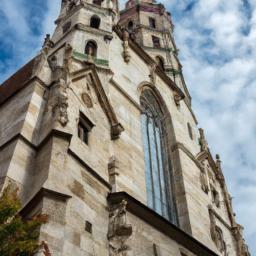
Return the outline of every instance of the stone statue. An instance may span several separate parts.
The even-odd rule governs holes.
[[[116,205],[110,207],[109,220],[109,225],[108,238],[109,242],[110,256],[127,256],[127,254],[130,249],[130,248],[126,243],[126,242],[132,234],[132,226],[129,224],[127,224],[126,209],[127,203],[124,199],[120,204]]]

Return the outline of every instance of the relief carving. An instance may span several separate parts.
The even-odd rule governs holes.
[[[180,107],[180,103],[182,99],[181,95],[175,91],[174,92],[174,97],[173,95],[175,103],[177,107]]]
[[[156,71],[157,65],[155,64],[153,64],[150,69],[150,75],[149,76],[152,84],[155,85],[156,83]]]
[[[126,244],[127,240],[131,237],[132,233],[132,227],[131,225],[127,223],[127,213],[126,209],[127,205],[127,201],[123,200],[122,202],[116,205],[114,205],[110,206],[109,221],[109,225],[108,236],[109,244],[110,256],[127,256],[129,251],[132,249]]]
[[[216,225],[216,221],[214,213],[211,204],[209,207],[210,224],[211,224],[210,230],[212,239],[214,242],[219,251],[225,256],[227,255],[227,251],[226,244],[223,237],[223,233],[221,229]]]
[[[243,238],[243,227],[240,225],[236,224],[235,228],[234,226],[233,229],[233,234],[235,239],[237,243],[237,249],[239,253],[239,255],[244,256],[248,256],[252,255],[250,254],[248,246],[245,244],[245,240]]]
[[[67,90],[67,86],[66,82],[62,79],[61,79],[57,82],[56,82],[54,90],[55,92],[55,96],[53,108],[52,108],[54,116],[55,116],[62,126],[66,126],[69,120],[68,117],[67,108],[68,110],[68,101]]]
[[[129,63],[131,58],[129,50],[129,33],[128,31],[124,29],[123,32],[123,57],[125,62],[128,63]]]
[[[207,194],[208,194],[209,190],[208,180],[207,175],[207,167],[205,163],[204,167],[204,171],[201,171],[200,176],[201,187],[203,191]]]
[[[93,103],[91,98],[89,94],[85,92],[83,92],[81,97],[84,103],[87,107],[88,108],[92,108],[93,107]]]

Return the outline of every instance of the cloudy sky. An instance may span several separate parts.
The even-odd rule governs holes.
[[[238,221],[245,226],[245,236],[252,252],[256,256],[256,116],[256,0],[162,0],[172,14],[175,25],[175,35],[177,44],[180,50],[180,56],[184,69],[184,74],[193,99],[193,106],[200,123],[200,127],[204,127],[213,154],[218,153],[222,156],[224,172],[231,192],[233,196],[233,202]],[[61,0],[0,0],[0,82],[4,81],[11,74],[40,50],[45,33],[52,33],[54,26],[53,21],[57,16]]]

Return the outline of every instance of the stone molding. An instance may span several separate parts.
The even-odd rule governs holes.
[[[72,150],[69,147],[68,152],[68,154],[71,156],[83,166],[87,169],[87,171],[103,185],[104,185],[110,192],[112,187],[110,183],[103,178],[91,167],[83,160]]]
[[[62,193],[58,191],[56,191],[42,187],[24,206],[19,212],[23,218],[26,218],[28,215],[44,197],[53,198],[57,200],[64,201],[66,201],[72,197],[71,195]]]
[[[111,139],[114,140],[118,139],[121,134],[124,130],[123,126],[118,122],[117,117],[113,108],[106,94],[96,70],[95,65],[91,64],[80,70],[76,71],[71,74],[72,80],[72,81],[76,81],[86,77],[90,79],[93,87],[94,87],[98,100],[103,110],[107,117],[110,124],[111,135]]]
[[[170,222],[137,200],[125,192],[120,192],[116,193],[110,193],[107,199],[110,204],[120,204],[124,199],[127,203],[126,209],[131,213],[155,228],[160,232],[164,234],[178,243],[183,246],[190,251],[199,256],[217,256],[217,254],[211,250],[191,236],[186,233]]]
[[[155,64],[156,63],[154,59],[145,52],[140,45],[130,39],[129,38],[128,42],[131,49],[142,58],[147,65],[149,65],[149,67]],[[181,89],[170,79],[164,71],[163,71],[157,66],[155,71],[158,76],[174,91],[176,91],[181,97],[183,100],[185,97],[185,96]],[[122,29],[118,25],[114,27],[114,30],[121,40],[123,40],[123,36]]]
[[[204,169],[200,162],[198,160],[190,151],[183,143],[178,142],[176,143],[172,146],[172,151],[181,150],[192,160],[202,173],[203,171],[204,173]]]

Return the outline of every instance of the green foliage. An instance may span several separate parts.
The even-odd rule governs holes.
[[[32,255],[38,248],[38,243],[39,229],[40,225],[47,221],[47,216],[41,215],[36,216],[31,219],[26,221],[22,219],[18,212],[21,207],[21,203],[19,199],[16,191],[12,191],[10,187],[7,187],[4,191],[0,199],[0,255],[3,256],[28,256]]]

